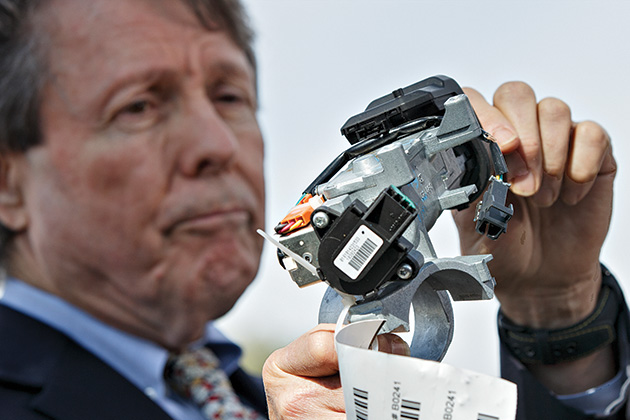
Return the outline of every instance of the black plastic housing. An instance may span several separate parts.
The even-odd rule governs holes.
[[[407,255],[413,248],[412,244],[401,236],[419,212],[411,201],[395,187],[389,187],[380,194],[368,209],[357,199],[339,216],[327,213],[332,222],[327,227],[319,229],[315,227],[315,231],[321,239],[318,256],[320,263],[320,276],[334,288],[345,293],[356,295],[365,295],[374,290],[386,281],[398,279],[396,273],[401,264],[408,263],[413,269],[412,279],[419,270],[419,264]],[[336,262],[346,257],[350,265],[355,259],[358,273],[354,278]],[[376,235],[383,242],[377,246],[376,241],[364,240],[359,236],[366,232],[370,235]]]
[[[440,75],[428,78],[379,98],[371,102],[365,111],[348,119],[341,129],[341,132],[348,140],[352,144],[388,133],[392,129],[426,116],[443,116],[445,111],[444,104],[449,98],[463,93],[461,87],[452,79],[446,76]]]
[[[476,223],[476,231],[482,235],[486,234],[491,239],[496,240],[501,234],[506,232],[508,222],[511,218],[513,214],[513,205],[505,206],[509,186],[510,185],[493,177],[489,181],[490,184],[482,199],[477,206],[477,210],[475,219]]]

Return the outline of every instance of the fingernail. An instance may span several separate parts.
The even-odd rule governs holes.
[[[536,180],[533,173],[529,172],[527,175],[515,177],[512,182],[512,190],[517,194],[523,196],[529,196],[533,195],[536,191]]]
[[[543,208],[548,207],[553,204],[554,200],[554,193],[552,189],[548,187],[543,184],[543,185],[536,194],[533,195],[534,200],[538,206]]]
[[[514,152],[505,156],[507,167],[508,165],[508,177],[517,179],[515,178],[523,177],[530,173],[525,162],[518,152]]]
[[[548,207],[554,204],[556,200],[562,184],[562,177],[552,176],[544,172],[542,182],[538,191],[533,197],[534,201],[538,206],[543,208]]]
[[[410,349],[408,345],[402,338],[398,337],[395,337],[391,342],[391,346],[392,354],[402,355],[406,356],[410,356]]]
[[[499,128],[492,133],[497,142],[501,147],[503,149],[509,149],[509,147],[513,142],[517,141],[517,135],[511,131],[505,128]]]
[[[566,205],[571,206],[576,205],[580,200],[581,196],[575,191],[564,191],[562,194],[562,200]]]

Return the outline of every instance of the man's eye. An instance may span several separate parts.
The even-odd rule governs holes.
[[[162,119],[164,110],[162,104],[159,100],[151,98],[141,99],[140,98],[129,102],[121,107],[115,114],[113,118],[113,122],[118,127],[124,130],[135,130],[144,129],[152,126]]]
[[[247,105],[250,101],[249,93],[241,88],[228,83],[224,83],[211,88],[209,95],[213,102],[224,105]]]
[[[228,103],[232,104],[239,103],[244,101],[244,99],[241,95],[233,94],[222,94],[216,99],[219,101],[223,103]]]
[[[140,114],[145,112],[149,109],[150,105],[148,101],[142,100],[143,101],[138,101],[134,102],[123,109],[123,112],[130,114]]]

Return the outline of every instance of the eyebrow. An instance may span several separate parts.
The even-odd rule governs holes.
[[[253,88],[253,93],[257,98],[257,86],[256,73],[249,66],[249,71],[239,64],[228,61],[219,61],[221,62],[216,62],[206,68],[210,74],[219,75],[219,79],[230,78],[232,77],[247,84]]]
[[[217,73],[221,76],[219,80],[222,78],[226,78],[233,77],[240,81],[247,84],[248,90],[251,86],[253,95],[252,99],[254,107],[258,107],[258,87],[256,73],[251,66],[247,64],[250,71],[237,64],[230,61],[222,61],[218,62],[215,62],[210,71]]]
[[[99,106],[102,107],[106,105],[117,92],[126,87],[137,84],[143,84],[150,85],[159,80],[168,80],[175,81],[177,77],[177,71],[165,68],[150,68],[143,71],[132,70],[127,74],[117,78],[114,82],[104,86],[95,93],[95,97],[103,98],[99,100]]]
[[[97,91],[95,96],[103,96],[103,103],[106,103],[116,92],[125,87],[136,84],[152,84],[159,80],[168,80],[175,81],[179,76],[179,71],[167,68],[150,68],[144,71],[131,70],[129,73],[118,78],[112,83]],[[255,74],[249,72],[240,65],[227,61],[222,60],[210,64],[205,70],[210,74],[228,77],[236,77],[246,82],[252,82],[256,86]]]
[[[147,67],[143,69],[139,66],[132,66],[112,82],[98,87],[93,96],[96,100],[88,107],[94,112],[104,109],[116,94],[126,87],[136,85],[143,85],[150,86],[160,81],[175,85],[179,77],[181,79],[180,70],[165,66],[159,67]],[[258,97],[256,76],[253,70],[247,69],[238,63],[228,59],[229,60],[218,60],[209,62],[202,71],[207,75],[213,75],[217,80],[233,78],[242,82],[247,88],[252,87],[253,101],[254,106],[258,107]]]

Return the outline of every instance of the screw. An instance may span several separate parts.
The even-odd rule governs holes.
[[[329,224],[330,220],[328,215],[324,212],[321,211],[314,214],[313,213],[312,219],[312,223],[313,223],[315,227],[321,229],[325,227]]]
[[[303,259],[310,263],[313,259],[313,255],[311,253],[307,252],[302,255]]]
[[[404,263],[398,268],[397,273],[398,277],[403,280],[407,280],[410,279],[413,273],[413,268],[410,264],[406,263]]]

